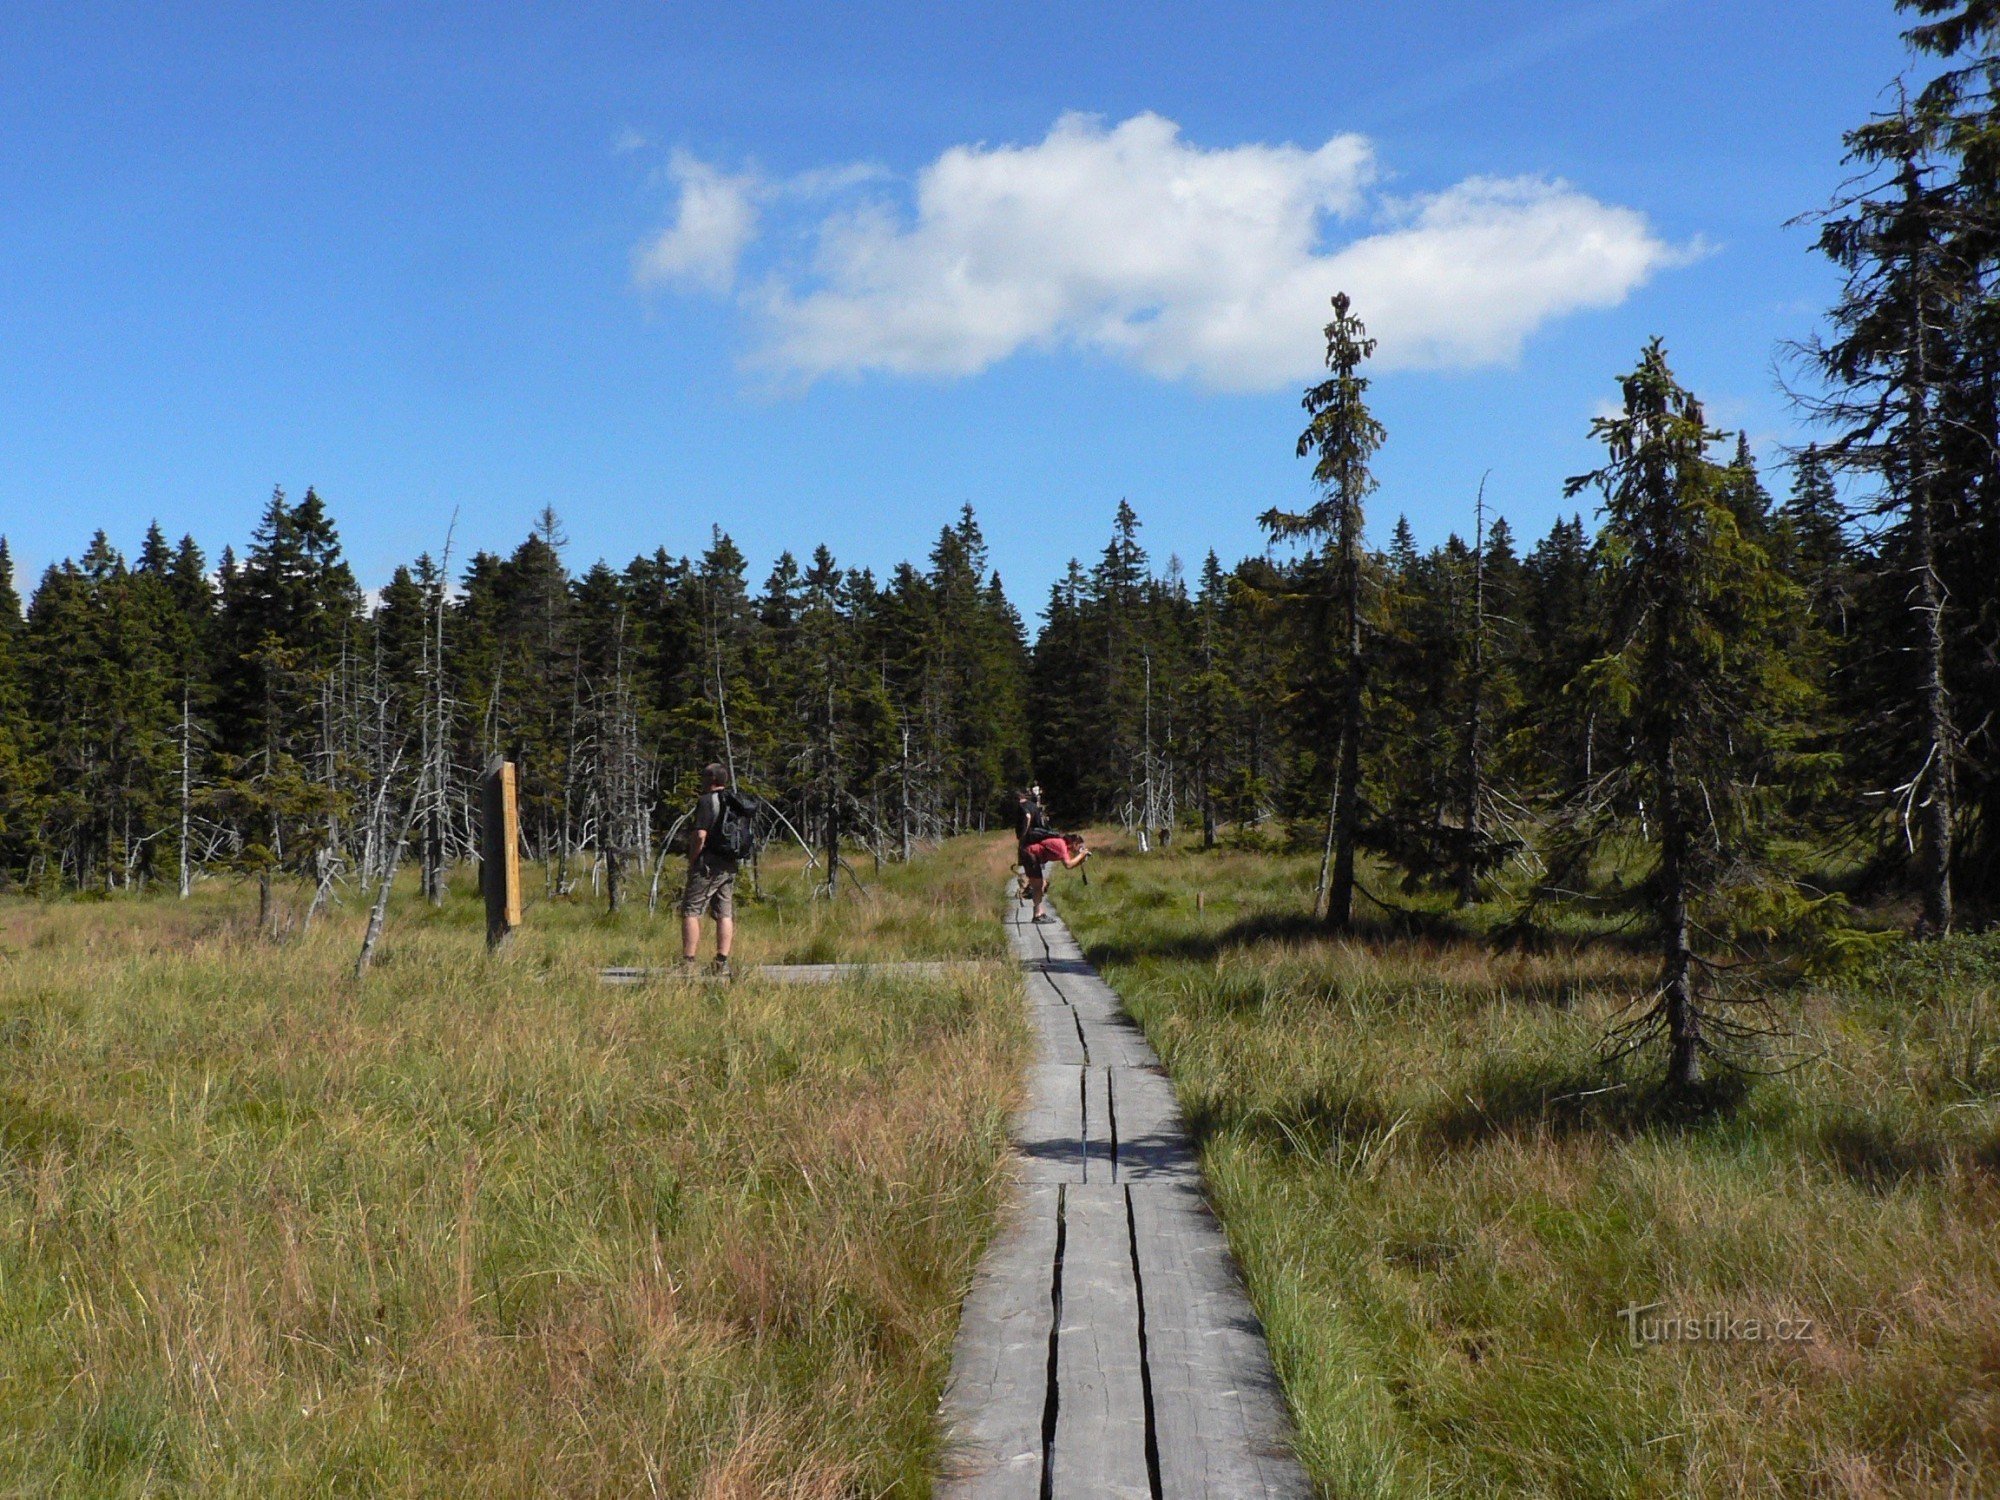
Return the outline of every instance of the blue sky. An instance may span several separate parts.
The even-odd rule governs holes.
[[[1592,463],[1585,430],[1649,334],[1665,336],[1680,374],[1771,457],[1799,433],[1773,378],[1777,342],[1809,332],[1834,283],[1790,218],[1823,203],[1840,178],[1839,139],[1907,63],[1889,0],[1359,0],[1317,5],[100,4],[13,0],[0,43],[0,515],[25,584],[103,525],[129,551],[152,518],[216,551],[245,539],[274,483],[327,498],[364,584],[442,540],[456,509],[458,553],[514,546],[544,503],[564,517],[574,562],[699,549],[719,522],[763,570],[779,550],[825,543],[852,566],[919,557],[965,501],[976,507],[1010,591],[1032,617],[1069,556],[1096,554],[1120,496],[1137,506],[1155,556],[1258,551],[1257,512],[1307,498],[1307,466],[1291,455],[1326,292],[1348,283],[1383,341],[1375,404],[1388,429],[1372,531],[1406,511],[1425,541],[1466,526],[1479,478],[1525,540],[1562,511],[1561,478]]]

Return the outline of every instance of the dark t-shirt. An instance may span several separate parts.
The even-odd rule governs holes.
[[[717,841],[722,808],[722,799],[720,791],[708,791],[700,795],[695,812],[693,826],[695,832],[707,834],[700,862],[709,868],[732,869],[738,864],[735,858],[720,848]]]
[[[1025,842],[1031,829],[1041,825],[1046,817],[1045,809],[1038,799],[1030,797],[1020,804],[1018,812],[1017,831],[1017,838]]]

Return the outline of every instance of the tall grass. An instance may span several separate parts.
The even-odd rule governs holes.
[[[600,964],[668,962],[679,948],[671,906],[610,921],[580,903],[542,902],[506,957],[489,962],[472,893],[456,889],[441,912],[398,898],[375,970],[360,988],[350,978],[362,914],[350,910],[283,944],[257,939],[245,893],[217,887],[194,898],[43,905],[0,900],[0,1493],[834,1496],[926,1493],[957,1303],[996,1211],[1006,1112],[1027,1050],[1015,979],[1000,966],[917,981],[817,987],[664,983],[616,989],[598,983]],[[990,907],[1003,854],[968,844],[831,904],[807,901],[803,879],[744,912],[743,959],[965,955],[997,950]],[[969,921],[951,903],[971,889],[982,898]]]
[[[1791,1071],[1713,1090],[1700,1108],[1661,1112],[1641,1071],[1606,1072],[1595,1060],[1605,1025],[1651,980],[1651,961],[1614,943],[1576,944],[1537,954],[1497,953],[1475,930],[1496,913],[1471,912],[1468,935],[1322,937],[1298,917],[1309,902],[1312,861],[1234,853],[1121,854],[1061,891],[1064,912],[1136,1012],[1173,1076],[1199,1138],[1209,1185],[1267,1325],[1310,1469],[1331,1496],[2000,1494],[2000,939],[1985,936],[1900,951],[1854,979],[1776,997],[1793,1030]],[[1811,1339],[1631,1345],[1620,1309],[1656,1303],[1662,1312],[1813,1321]]]

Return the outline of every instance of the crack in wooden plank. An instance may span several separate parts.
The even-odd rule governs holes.
[[[1140,1371],[1145,1427],[1145,1453],[1152,1500],[1162,1500],[1162,1479],[1148,1337],[1144,1278],[1140,1255],[1138,1231],[1132,1203],[1132,1188],[1124,1188],[1128,1239],[1137,1308],[1137,1330],[1140,1358]]]
[[[1039,1491],[1042,1500],[1052,1500],[1054,1443],[1060,1417],[1059,1347],[1062,1316],[1063,1280],[1066,1228],[1066,1186],[1057,1187],[1056,1232],[1051,1289],[1051,1318],[1048,1344],[1046,1382],[1042,1434],[1042,1460]]]

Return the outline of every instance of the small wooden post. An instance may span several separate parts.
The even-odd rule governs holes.
[[[515,764],[497,755],[490,760],[482,779],[481,856],[481,881],[487,913],[487,942],[490,950],[499,951],[522,921],[518,820]]]

